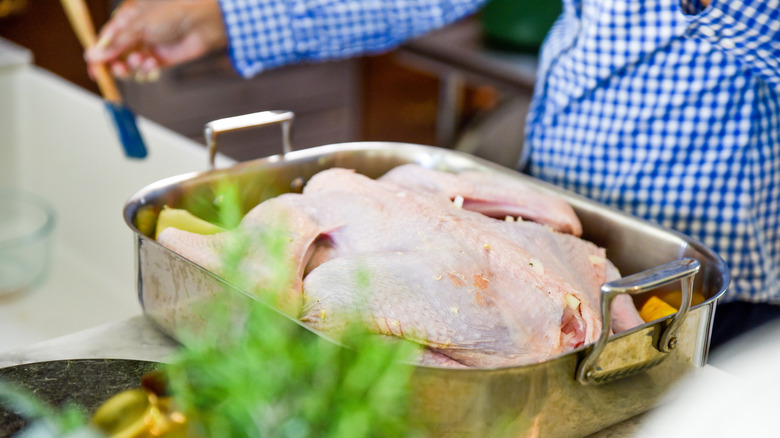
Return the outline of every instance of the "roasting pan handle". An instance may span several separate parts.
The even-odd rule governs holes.
[[[678,280],[682,282],[682,303],[668,328],[661,334],[658,349],[665,354],[671,351],[677,346],[677,334],[690,308],[693,286],[693,278],[700,268],[700,264],[697,260],[690,258],[684,258],[604,284],[601,288],[601,300],[602,330],[599,338],[590,352],[581,363],[577,371],[577,379],[583,384],[590,384],[596,381],[594,374],[597,361],[607,344],[611,331],[611,324],[612,302],[620,294],[626,294],[634,295],[646,292]]]
[[[215,162],[217,135],[221,133],[274,124],[281,123],[282,133],[282,145],[284,155],[292,151],[290,136],[291,126],[294,116],[293,111],[279,110],[270,110],[215,120],[206,124],[204,128],[204,133],[209,155],[208,169],[212,171],[215,167]]]

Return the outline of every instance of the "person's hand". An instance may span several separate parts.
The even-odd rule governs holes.
[[[97,44],[85,52],[85,58],[88,64],[103,63],[107,65],[114,76],[122,78],[132,77],[138,80],[148,80],[156,78],[159,74],[160,69],[196,59],[214,50],[224,48],[227,44],[226,32],[217,0],[126,0],[117,9],[112,17],[99,33]]]

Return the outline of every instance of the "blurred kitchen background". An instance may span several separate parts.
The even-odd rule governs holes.
[[[203,125],[213,119],[271,109],[294,110],[293,146],[300,148],[339,142],[373,140],[408,142],[460,149],[512,167],[521,155],[524,118],[533,88],[538,45],[560,10],[560,2],[545,0],[492,0],[477,15],[386,53],[338,61],[296,65],[265,72],[249,80],[242,78],[232,70],[227,54],[219,54],[166,72],[154,83],[123,82],[121,86],[126,102],[136,113],[203,144]],[[0,0],[0,36],[30,50],[35,64],[95,93],[97,88],[87,75],[81,48],[57,0]],[[220,151],[233,158],[243,160],[280,153],[280,135],[275,129],[261,132],[250,130],[227,135],[221,140]],[[86,0],[98,29],[109,18],[115,0]]]

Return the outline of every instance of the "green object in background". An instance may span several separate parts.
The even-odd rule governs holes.
[[[490,0],[481,11],[481,19],[484,35],[487,43],[493,46],[504,49],[526,51],[538,51],[548,31],[563,10],[561,0]]]

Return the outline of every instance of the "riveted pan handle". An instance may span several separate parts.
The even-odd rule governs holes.
[[[291,125],[295,114],[291,111],[277,110],[270,110],[215,120],[205,124],[204,133],[209,155],[208,169],[211,170],[215,168],[215,162],[217,135],[221,133],[274,124],[281,123],[282,131],[282,141],[283,153],[286,154],[292,150],[290,138]]]
[[[594,373],[596,364],[600,355],[606,346],[611,332],[611,313],[612,303],[619,294],[626,294],[634,295],[646,292],[667,284],[680,280],[682,284],[682,303],[680,308],[669,326],[660,337],[658,350],[664,353],[672,351],[677,346],[677,334],[690,308],[693,286],[693,276],[700,270],[700,264],[697,260],[690,258],[684,258],[604,284],[601,288],[601,300],[602,330],[599,338],[590,352],[581,363],[577,371],[577,379],[584,384],[590,384],[595,382]]]

